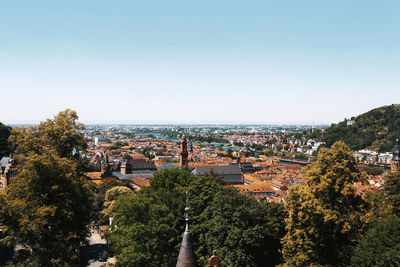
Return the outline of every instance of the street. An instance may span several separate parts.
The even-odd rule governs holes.
[[[100,252],[103,256],[104,255],[104,251],[107,241],[101,237],[99,233],[96,228],[96,230],[91,230],[91,235],[88,239],[89,243],[87,246],[82,247],[82,254],[84,258],[88,263],[88,265],[86,266],[95,267],[106,266],[106,260],[102,262],[98,260],[100,259],[99,258]]]

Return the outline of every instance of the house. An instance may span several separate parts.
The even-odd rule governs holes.
[[[253,166],[254,165],[250,162],[244,162],[240,163],[240,169],[242,173],[253,173],[258,170]]]
[[[235,186],[239,191],[240,192],[246,194],[255,198],[256,199],[268,199],[274,196],[275,190],[267,183],[260,181],[256,181],[248,185],[235,185]]]
[[[15,171],[11,171],[11,169],[13,165],[14,162],[12,158],[8,157],[3,157],[0,161],[0,190],[1,190],[7,187],[9,178],[12,177],[16,176],[16,175]]]
[[[175,164],[170,163],[166,163],[158,167],[158,170],[170,169],[175,168],[179,168],[181,167]]]
[[[149,187],[150,185],[150,179],[145,177],[138,176],[131,179],[130,178],[131,183],[130,185],[136,190],[134,191],[138,191],[142,189],[142,187]]]

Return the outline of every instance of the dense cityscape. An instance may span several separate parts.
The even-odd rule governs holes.
[[[348,0],[325,1],[215,0],[190,1],[80,0],[57,1],[41,0],[0,0],[0,267],[369,267],[400,267],[400,67],[400,1]]]
[[[0,180],[1,220],[1,263],[9,265],[28,264],[34,266],[60,265],[119,266],[210,266],[302,266],[321,261],[327,266],[333,266],[342,262],[357,264],[366,260],[364,253],[369,253],[363,242],[370,242],[362,234],[370,228],[373,232],[377,220],[383,216],[382,223],[394,223],[398,210],[397,201],[400,161],[400,148],[397,138],[393,143],[393,150],[384,152],[368,150],[351,151],[345,143],[338,141],[329,148],[324,140],[334,126],[311,126],[157,125],[84,125],[78,122],[76,111],[66,109],[50,120],[31,126],[1,126],[2,151]],[[313,242],[313,231],[338,231],[337,242],[346,242],[329,256],[320,254],[312,256],[301,249],[301,242]],[[355,247],[355,253],[339,260],[337,256],[350,247]],[[246,232],[252,237],[229,236],[237,231]],[[294,231],[304,231],[305,237],[299,237]],[[325,213],[333,218],[326,221],[321,216]],[[318,237],[318,242],[323,242],[327,235]],[[362,120],[362,115],[354,119],[356,123]],[[246,253],[245,258],[237,258],[240,253]],[[393,105],[378,109],[399,108]],[[256,247],[254,251],[246,251],[251,247]],[[393,259],[382,258],[385,263]],[[72,228],[65,226],[68,220]],[[181,242],[179,232],[184,233]],[[323,220],[316,224],[312,220]]]

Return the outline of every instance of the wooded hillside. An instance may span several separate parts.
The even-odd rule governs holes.
[[[343,121],[336,124],[332,124],[330,128],[328,128],[324,136],[324,140],[329,148],[335,141],[342,140],[353,150],[357,150],[367,148],[383,152],[392,150],[395,139],[400,137],[400,104],[391,104],[393,105],[383,106],[369,111],[356,117],[352,117],[350,120],[346,119]]]

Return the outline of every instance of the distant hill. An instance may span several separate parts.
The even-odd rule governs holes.
[[[400,104],[391,104],[393,105],[384,106],[374,109],[356,117],[354,117],[349,120],[345,119],[345,120],[336,124],[332,124],[327,130],[323,138],[327,145],[327,146],[331,146],[335,141],[342,140],[353,150],[357,150],[366,148],[375,150],[381,152],[392,151],[394,144],[396,138],[400,138]]]

